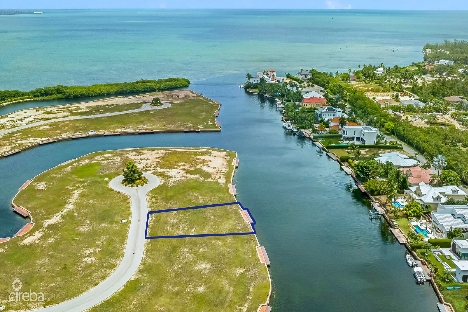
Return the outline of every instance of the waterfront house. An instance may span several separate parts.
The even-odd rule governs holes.
[[[421,182],[428,184],[430,183],[433,172],[430,170],[424,169],[418,166],[414,166],[416,167],[410,167],[408,168],[402,167],[398,169],[402,171],[408,176],[408,182],[412,185],[417,185]]]
[[[376,75],[378,76],[382,76],[384,72],[384,68],[380,67],[381,68],[377,68],[375,72]]]
[[[404,100],[400,102],[400,105],[405,106],[412,105],[417,108],[421,108],[425,106],[426,104],[416,99],[410,99],[408,100]]]
[[[431,213],[433,233],[435,233],[437,237],[446,238],[448,232],[452,229],[461,229],[464,234],[465,238],[468,238],[468,205],[447,205],[439,203],[437,206],[437,211]]]
[[[376,144],[377,138],[378,133],[379,135],[379,130],[375,128],[368,126],[347,126],[343,126],[342,133],[343,140],[352,141],[358,143],[367,145],[371,145]]]
[[[438,65],[453,65],[454,63],[454,61],[452,60],[438,60],[440,61],[435,61],[435,63],[433,64]]]
[[[316,116],[318,120],[322,120],[322,119],[326,121],[334,118],[338,117],[338,118],[342,116],[342,111],[340,108],[336,108],[331,106],[327,106],[327,107],[318,108],[315,112]]]
[[[319,98],[324,98],[324,96],[316,91],[309,91],[307,92],[301,91],[303,98],[310,98],[314,97]]]
[[[391,98],[387,98],[389,99],[384,99],[376,100],[377,103],[382,107],[386,107],[396,105],[400,105],[400,102],[397,101]]]
[[[306,80],[310,78],[311,77],[311,73],[308,71],[301,70],[301,71],[297,73],[297,77],[305,81]]]
[[[321,95],[325,92],[324,88],[323,88],[319,86],[315,85],[311,87],[305,87],[301,89],[301,92],[303,95],[309,92],[316,92]]]
[[[457,200],[463,200],[468,194],[457,186],[452,185],[450,186],[434,187],[423,182],[422,182],[415,186],[411,186],[410,188],[406,193],[410,195],[416,201],[422,204],[430,207],[434,210],[437,208],[438,204],[442,204],[446,202],[450,198]]]
[[[464,239],[453,239],[451,245],[450,251],[452,252],[452,255],[455,255],[456,259],[452,260],[456,267],[455,270],[455,276],[458,282],[468,282],[468,240]]]
[[[464,102],[463,101],[463,98],[462,98],[458,96],[450,96],[448,97],[444,97],[444,101],[445,100],[453,104],[460,103]]]
[[[328,106],[327,102],[328,101],[324,98],[310,97],[312,98],[306,98],[302,99],[301,107],[314,108],[319,108]]]
[[[340,120],[342,118],[338,117],[335,117],[329,120],[329,124],[330,128],[333,126],[340,126]],[[353,122],[347,121],[346,122],[345,126],[361,126],[358,124]],[[337,128],[340,130],[342,130],[341,127]],[[346,117],[345,113],[344,115],[343,113],[343,117]]]
[[[410,158],[406,155],[396,152],[390,152],[388,153],[380,154],[380,156],[374,159],[383,164],[384,164],[388,162],[392,163],[394,166],[398,168],[403,167],[413,167],[417,165],[419,161]]]

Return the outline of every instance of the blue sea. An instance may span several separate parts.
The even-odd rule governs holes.
[[[49,168],[69,159],[97,150],[152,146],[212,146],[238,151],[241,162],[235,178],[240,201],[250,209],[257,222],[258,238],[269,254],[273,284],[273,311],[436,311],[437,298],[429,286],[417,286],[404,259],[404,248],[393,239],[385,222],[371,221],[367,215],[368,208],[357,191],[351,191],[351,180],[334,161],[319,153],[310,142],[285,133],[281,127],[280,115],[272,103],[247,94],[238,86],[245,81],[245,74],[273,68],[281,75],[311,68],[329,72],[346,72],[363,64],[407,65],[422,60],[422,48],[424,44],[456,39],[468,40],[468,11],[249,10],[42,10],[45,14],[0,16],[0,89],[17,89],[26,90],[49,85],[78,85],[171,77],[186,77],[192,81],[191,88],[223,104],[219,119],[223,127],[222,133],[200,134],[173,134],[100,138],[62,142],[37,148],[0,160],[0,237],[14,234],[25,222],[10,211],[9,202],[24,181]],[[0,114],[35,105],[55,105],[67,101],[56,101],[49,103],[23,103],[0,109]]]

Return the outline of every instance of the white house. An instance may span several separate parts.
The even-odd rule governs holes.
[[[440,204],[446,202],[449,197],[455,200],[462,200],[468,195],[462,190],[456,186],[450,186],[434,187],[423,182],[416,186],[411,186],[407,193],[415,199],[415,200],[423,205],[429,206],[434,209]]]
[[[396,152],[390,152],[388,153],[380,154],[380,156],[374,159],[379,162],[384,164],[388,162],[392,163],[395,167],[412,167],[417,165],[419,161],[410,158],[406,155]]]
[[[377,68],[375,72],[377,75],[378,76],[382,76],[384,72],[384,68],[380,67],[381,68]]]
[[[308,92],[301,92],[303,96],[303,98],[310,98],[314,97],[319,98],[323,98],[325,97],[321,94],[315,91],[310,91]]]
[[[303,70],[297,73],[297,77],[303,80],[306,80],[310,78],[311,77],[311,73],[309,71],[305,71]]]
[[[435,65],[453,65],[454,63],[454,61],[452,60],[438,60],[440,61],[435,61]]]
[[[319,120],[323,119],[324,120],[328,120],[332,119],[336,117],[341,117],[342,115],[342,111],[340,108],[336,108],[331,106],[327,106],[327,107],[318,108],[315,112],[316,115],[318,119]]]
[[[460,228],[464,234],[465,238],[468,238],[468,205],[447,205],[438,203],[437,207],[437,211],[431,213],[432,224],[433,230],[437,237],[446,238],[448,233],[451,229],[455,229]]]
[[[453,261],[456,267],[455,271],[455,275],[456,279],[460,282],[468,282],[468,240],[464,239],[453,239],[451,245],[451,249],[452,253],[459,259]]]
[[[358,142],[367,145],[371,145],[376,144],[377,138],[378,133],[379,135],[379,130],[375,128],[368,126],[343,126],[342,133],[343,140]]]

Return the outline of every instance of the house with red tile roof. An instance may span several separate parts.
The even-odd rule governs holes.
[[[433,173],[431,170],[427,170],[422,168],[418,166],[414,167],[404,168],[399,168],[399,170],[403,171],[408,176],[408,180],[410,184],[415,185],[419,184],[421,182],[425,182],[423,183],[429,184],[431,180],[431,175],[432,177]]]
[[[327,100],[325,98],[311,97],[309,98],[304,98],[302,101],[301,105],[302,107],[313,108],[319,108],[328,106]]]

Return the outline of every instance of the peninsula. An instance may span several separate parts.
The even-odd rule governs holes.
[[[125,150],[96,152],[67,162],[36,176],[13,200],[16,205],[27,208],[33,216],[35,225],[28,233],[0,245],[0,265],[2,266],[0,292],[8,292],[14,280],[18,279],[32,291],[39,290],[44,294],[45,302],[0,302],[7,309],[21,310],[48,307],[49,311],[61,310],[62,304],[69,304],[97,288],[102,288],[101,282],[112,276],[122,261],[140,252],[129,235],[129,227],[145,221],[140,219],[150,210],[162,210],[170,208],[232,202],[234,198],[229,189],[237,162],[235,152],[205,148],[175,149],[156,149],[146,148]],[[255,311],[259,306],[268,302],[271,289],[267,267],[261,263],[257,252],[258,242],[255,235],[145,240],[145,234],[138,229],[135,242],[142,243],[141,263],[136,262],[136,273],[119,289],[109,292],[110,298],[102,303],[91,300],[86,307],[96,306],[96,311],[120,309],[130,311],[141,311],[157,308],[172,311],[186,311],[198,307],[208,311],[232,311],[239,307],[246,311]],[[179,212],[149,220],[150,231],[165,229],[179,234],[210,233],[224,233],[233,231],[249,231],[251,226],[238,206],[234,204],[229,207]],[[137,214],[131,214],[127,187],[118,186],[114,180],[130,160],[145,172],[149,184],[145,187],[147,206]]]

